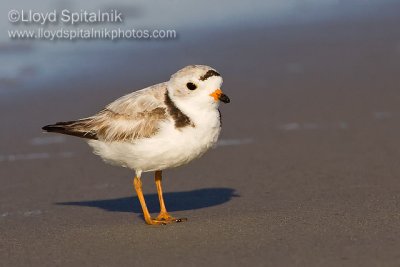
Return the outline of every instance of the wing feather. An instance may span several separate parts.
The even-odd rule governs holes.
[[[114,101],[96,115],[76,121],[61,122],[51,125],[44,126],[43,130],[50,132],[54,132],[86,138],[109,142],[118,141],[131,141],[142,138],[147,138],[156,134],[162,121],[168,120],[169,114],[164,100],[167,88],[166,83],[162,83],[132,93],[124,96]]]
[[[166,84],[163,83],[129,94],[118,99],[110,104],[103,110],[94,116],[90,117],[86,123],[88,132],[95,132],[99,140],[110,141],[127,141],[142,138],[146,138],[155,135],[158,131],[160,122],[165,120],[169,117],[164,102],[164,97],[166,90]]]

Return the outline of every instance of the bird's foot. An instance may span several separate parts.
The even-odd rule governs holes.
[[[181,222],[187,221],[187,218],[175,218],[171,216],[168,212],[160,212],[160,214],[154,219],[151,220],[154,222],[156,223],[154,224],[165,224]]]

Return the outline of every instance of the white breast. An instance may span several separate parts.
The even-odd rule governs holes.
[[[176,167],[187,163],[196,158],[201,156],[216,143],[220,132],[220,122],[217,108],[191,117],[194,127],[188,126],[180,128],[176,128],[173,121],[164,122],[161,126],[158,134],[149,138],[143,138],[134,143],[120,142],[105,143],[100,141],[94,140],[89,141],[89,145],[94,148],[94,153],[99,155],[107,162],[112,164],[126,167],[144,172],[149,171],[161,170]]]

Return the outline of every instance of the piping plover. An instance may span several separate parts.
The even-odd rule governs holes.
[[[135,170],[134,187],[137,193],[143,212],[146,223],[151,224],[163,224],[182,221],[187,219],[177,219],[170,216],[166,209],[163,198],[161,182],[162,178],[162,170],[179,166],[201,156],[216,143],[221,129],[221,115],[218,108],[219,102],[230,103],[229,99],[221,90],[222,78],[216,70],[208,66],[200,65],[190,65],[173,74],[168,82],[157,84],[124,96],[116,100],[94,116],[74,121],[62,122],[42,127],[46,131],[71,135],[87,139],[95,154],[99,155],[106,162]],[[151,217],[146,205],[142,190],[141,173],[155,170],[155,179],[160,205],[160,213],[155,219]]]

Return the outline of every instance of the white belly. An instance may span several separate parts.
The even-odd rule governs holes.
[[[94,148],[94,153],[102,157],[107,162],[116,165],[130,168],[135,170],[144,172],[149,171],[162,170],[179,166],[187,163],[196,158],[201,156],[216,143],[220,132],[220,126],[219,117],[213,114],[206,121],[206,123],[199,122],[195,123],[195,127],[187,126],[183,128],[177,129],[172,122],[167,122],[163,124],[158,134],[150,138],[144,138],[139,140],[134,143],[125,143],[116,142],[106,143],[101,141],[93,140],[89,141],[89,145]]]

